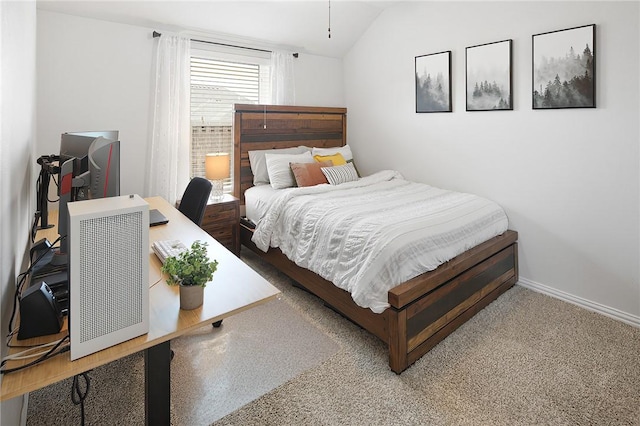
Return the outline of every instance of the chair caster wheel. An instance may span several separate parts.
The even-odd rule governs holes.
[[[222,325],[222,321],[224,320],[221,320],[217,321],[211,324],[214,328],[218,328]]]
[[[174,350],[171,350],[170,353],[170,360],[172,361],[174,358],[175,354]]]

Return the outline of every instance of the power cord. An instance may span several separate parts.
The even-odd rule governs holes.
[[[54,341],[52,342],[46,343],[38,345],[24,346],[25,350],[5,356],[1,361],[15,360],[26,359],[35,357],[46,353],[46,351],[35,353],[29,353],[35,350],[48,348],[57,345],[60,341]],[[22,346],[10,346],[11,347],[24,347]]]
[[[30,367],[59,354],[66,352],[70,350],[70,346],[65,346],[61,348],[60,347],[65,341],[69,339],[69,334],[59,341],[50,350],[43,354],[37,359],[31,362],[21,366],[9,369],[1,369],[0,374],[5,374],[21,370]],[[0,363],[0,367],[4,367],[4,366],[9,359],[5,359]]]
[[[80,405],[81,417],[81,425],[84,426],[85,424],[85,409],[84,402],[89,392],[90,386],[90,379],[87,372],[85,372],[74,376],[71,389],[71,399],[74,405]],[[81,387],[80,382],[80,378],[83,378],[85,383],[84,390]]]
[[[31,229],[30,235],[31,243],[35,243],[35,238],[38,228],[38,224],[41,216],[41,212],[40,211],[36,211],[34,215],[34,220]]]

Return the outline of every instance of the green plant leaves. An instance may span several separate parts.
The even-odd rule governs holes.
[[[207,250],[208,243],[197,240],[191,245],[190,249],[186,250],[176,257],[168,257],[160,270],[168,275],[167,282],[169,285],[200,286],[206,286],[207,282],[211,281],[218,265],[217,260],[209,261]]]

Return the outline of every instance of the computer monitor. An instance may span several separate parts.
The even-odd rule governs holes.
[[[59,214],[58,229],[61,236],[68,235],[68,209],[67,205],[69,202],[108,197],[120,195],[120,143],[118,139],[118,131],[91,131],[89,132],[70,132],[62,134],[60,149],[60,165],[58,194],[59,198]],[[60,255],[68,254],[68,242],[64,238],[60,245]]]
[[[61,134],[60,155],[43,156],[39,160],[46,172],[58,175],[59,214],[58,221],[58,232],[61,237],[68,237],[69,231],[68,203],[77,201],[116,196],[120,195],[120,144],[117,131],[99,131],[95,132],[74,132]],[[45,281],[50,287],[65,314],[68,304],[68,278],[69,238],[61,238],[59,247],[46,261],[31,278],[33,282]],[[45,187],[39,188],[39,212],[46,211],[43,207],[47,202],[48,179]],[[58,165],[52,164],[58,160]]]
[[[71,160],[66,169],[71,169],[75,180],[73,194],[70,201],[76,201],[86,199],[100,198],[119,195],[119,150],[118,131],[90,131],[86,132],[68,132],[61,135],[60,154],[60,163],[61,169],[65,162]],[[103,191],[101,195],[97,193],[93,194],[87,193],[91,186],[91,179],[97,179],[90,175],[90,156],[99,157],[93,161],[93,165],[103,171],[109,171],[105,178],[109,178],[109,190],[107,194]],[[108,157],[103,156],[104,151],[98,150],[98,146],[104,148],[108,141],[113,144],[107,153]]]
[[[112,197],[120,195],[120,172],[119,168],[120,148],[119,141],[109,140],[99,136],[91,145],[89,149],[88,158],[90,178],[89,189],[89,199]]]

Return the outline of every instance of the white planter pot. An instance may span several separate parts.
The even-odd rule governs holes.
[[[184,286],[180,285],[180,309],[186,310],[190,310],[195,309],[199,307],[203,304],[203,299],[204,287],[200,286]]]

